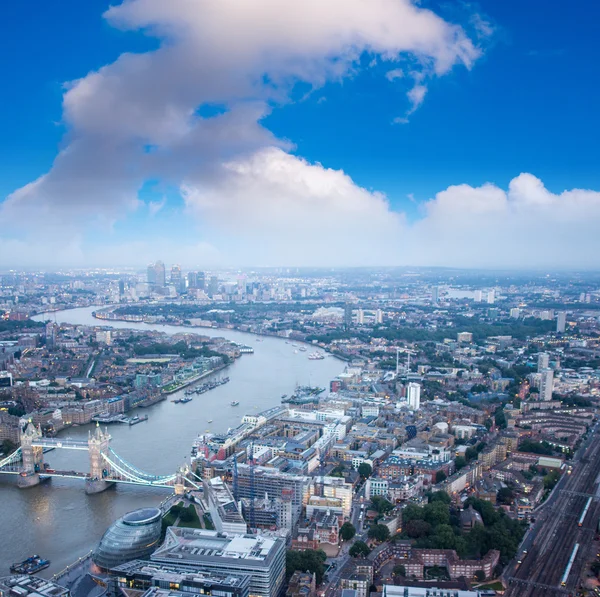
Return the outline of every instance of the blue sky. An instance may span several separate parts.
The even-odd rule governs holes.
[[[452,185],[479,186],[489,182],[506,191],[511,180],[525,172],[539,178],[549,193],[558,194],[569,188],[600,190],[598,97],[600,49],[594,27],[600,17],[600,4],[587,2],[492,0],[471,4],[427,2],[422,3],[447,23],[459,25],[481,52],[469,69],[460,63],[438,76],[427,76],[427,95],[405,124],[393,124],[393,119],[405,115],[411,106],[406,94],[414,83],[408,75],[390,82],[385,75],[394,66],[371,53],[365,54],[341,78],[327,77],[318,84],[294,81],[284,98],[268,99],[269,112],[259,123],[284,145],[284,151],[307,162],[347,174],[358,188],[386,194],[391,214],[406,214],[402,225],[411,227],[424,218],[424,203]],[[0,197],[4,197],[49,171],[60,148],[68,147],[75,128],[62,118],[63,85],[113,62],[124,52],[142,54],[157,50],[162,42],[145,32],[120,30],[102,16],[110,3],[63,0],[59,3],[24,0],[3,6],[0,64],[6,92],[0,96],[1,135],[0,140]],[[217,218],[183,200],[179,183],[190,174],[166,175],[144,168],[146,183],[137,195],[141,201],[165,204],[155,215],[143,206],[107,217],[111,224],[99,226],[75,222],[80,263],[98,262],[103,242],[114,246],[110,261],[123,243],[140,242],[136,250],[144,250],[149,236],[160,236],[162,249],[176,243],[210,245],[209,253],[199,253],[198,260],[239,261],[240,253],[228,254],[219,244],[234,246],[235,228],[220,230]],[[471,265],[464,256],[477,250],[472,246],[457,252],[454,265]],[[279,249],[276,244],[255,254],[256,261],[265,261]],[[402,69],[408,74],[413,58],[408,51],[399,58]],[[489,25],[483,37],[473,26],[475,16]],[[211,195],[232,192],[230,186],[219,183]],[[398,262],[419,262],[399,249]],[[8,233],[7,238],[20,241],[28,238],[24,232]],[[298,263],[304,249],[301,245],[288,258]],[[581,255],[574,252],[564,266],[576,265]],[[194,177],[200,187],[211,173]],[[490,260],[489,265],[510,265],[512,257],[505,262]],[[377,255],[397,250],[386,244]],[[104,209],[101,197],[95,199],[98,210]],[[234,150],[226,149],[226,158],[237,156]],[[593,197],[590,218],[597,214]],[[34,202],[26,204],[28,210],[36,210]],[[244,239],[246,246],[253,243],[252,236]],[[9,265],[6,253],[0,265]],[[157,87],[170,83],[156,80]],[[428,262],[436,266],[435,254]],[[153,254],[143,261],[161,257]]]

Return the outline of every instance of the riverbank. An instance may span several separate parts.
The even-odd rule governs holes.
[[[161,393],[168,395],[172,394],[189,386],[203,379],[224,369],[230,365],[226,364],[206,372],[200,374],[191,378],[177,382],[174,387],[168,387],[175,385],[172,383],[168,384],[161,389]]]

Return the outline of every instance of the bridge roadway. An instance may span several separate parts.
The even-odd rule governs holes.
[[[573,464],[573,473],[563,477],[548,502],[542,509],[532,530],[521,547],[520,556],[522,564],[518,566],[511,576],[507,573],[508,586],[505,597],[546,597],[574,595],[584,564],[590,559],[600,511],[600,500],[597,496],[598,482],[600,471],[600,439],[594,426],[587,441],[577,455]],[[576,542],[580,544],[580,548],[564,588],[561,581]],[[581,527],[578,526],[578,520],[584,509],[589,496],[595,497]],[[528,549],[528,554],[523,554],[522,549]]]
[[[62,439],[54,438],[40,437],[39,439],[33,440],[32,445],[33,447],[56,448],[88,451],[89,447],[88,441],[75,440],[70,438],[60,438]]]

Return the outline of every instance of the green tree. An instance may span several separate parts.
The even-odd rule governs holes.
[[[376,524],[369,529],[368,534],[369,538],[374,539],[377,541],[382,542],[388,540],[390,537],[390,532],[387,526],[382,524]]]
[[[352,523],[347,521],[342,526],[340,530],[340,535],[343,541],[349,541],[356,535],[356,530]]]
[[[437,502],[441,502],[448,505],[451,503],[451,499],[449,495],[444,491],[437,491],[429,494],[428,499],[429,503]]]
[[[447,505],[441,502],[433,502],[424,506],[423,509],[424,520],[430,524],[434,528],[440,525],[447,525],[450,521],[449,509]]]
[[[373,496],[371,499],[372,507],[380,514],[385,514],[389,512],[394,508],[393,504],[383,497],[381,496]]]
[[[372,469],[371,465],[365,462],[362,462],[358,467],[358,472],[361,477],[361,478],[366,479],[372,474]]]
[[[435,477],[436,483],[440,483],[447,479],[447,475],[446,474],[443,470],[440,470],[436,472],[436,476]]]
[[[399,564],[395,566],[394,567],[392,572],[393,576],[401,577],[405,577],[406,575],[406,570],[404,565],[400,564]]]
[[[482,570],[477,570],[474,575],[477,581],[481,582],[485,581],[486,576],[484,571]]]
[[[457,471],[465,467],[467,463],[466,459],[462,456],[456,456],[455,459],[455,467]]]
[[[497,495],[497,503],[502,504],[508,505],[512,504],[514,497],[513,491],[508,487],[503,487],[498,490]]]
[[[320,550],[309,550],[302,551],[288,550],[286,556],[286,575],[288,580],[296,570],[308,571],[316,574],[316,581],[318,585],[322,583],[325,571],[325,562],[327,557],[324,551]]]
[[[371,550],[368,545],[362,541],[358,540],[350,547],[349,554],[352,557],[367,557]]]
[[[416,519],[408,521],[404,525],[404,533],[410,538],[417,539],[429,536],[432,529],[431,525],[423,520]]]

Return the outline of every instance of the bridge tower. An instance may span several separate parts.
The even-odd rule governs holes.
[[[186,465],[182,465],[177,471],[174,486],[174,493],[177,495],[184,495],[186,490],[186,479],[190,471],[189,467]]]
[[[34,442],[42,437],[41,429],[35,427],[30,421],[21,427],[20,436],[23,470],[19,476],[17,484],[21,488],[34,486],[40,483],[39,473],[43,465],[43,447],[39,446],[33,446]]]
[[[103,491],[113,484],[112,482],[105,480],[105,471],[108,465],[101,455],[107,454],[111,437],[106,429],[103,433],[98,423],[95,433],[89,432],[88,439],[88,449],[90,464],[89,476],[86,480],[86,485],[85,490],[87,494],[95,494]]]

